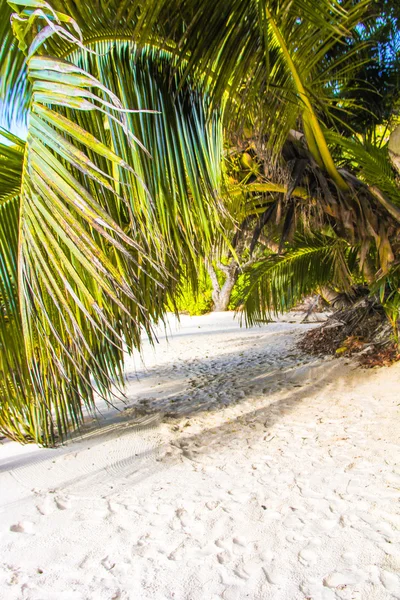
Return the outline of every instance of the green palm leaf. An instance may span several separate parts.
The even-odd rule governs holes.
[[[396,178],[389,158],[388,145],[377,146],[369,142],[362,143],[356,139],[350,139],[332,131],[326,133],[328,142],[332,145],[340,149],[340,153],[338,157],[338,164],[342,163],[343,166],[350,167],[366,185],[378,187],[383,193],[387,194],[391,202],[400,207],[400,190],[396,182]]]
[[[29,408],[34,397],[25,354],[18,300],[17,287],[17,262],[18,240],[19,198],[15,197],[1,202],[0,207],[0,430],[13,439],[23,442],[26,434],[34,437]]]
[[[122,338],[124,333],[128,344],[138,344],[141,324],[149,327],[149,312],[144,309],[143,286],[132,287],[147,267],[155,272],[159,270],[138,243],[128,236],[106,208],[118,201],[117,194],[107,179],[107,174],[65,138],[65,132],[73,139],[85,140],[95,153],[118,167],[129,169],[123,160],[72,121],[54,111],[59,105],[59,96],[53,91],[52,76],[55,72],[61,82],[68,65],[45,58],[32,58],[27,62],[32,85],[31,112],[20,191],[18,267],[18,291],[24,344],[35,402],[32,406],[35,439],[47,442],[55,435],[52,419],[54,413],[59,433],[65,432],[68,414],[76,424],[81,417],[81,398],[90,405],[94,401],[90,374],[97,381],[100,391],[110,397],[112,376],[121,382]],[[105,339],[112,343],[108,364],[103,360]],[[73,97],[71,104],[85,107],[85,100]],[[62,106],[69,102],[66,94],[62,100]],[[43,104],[43,95],[47,105],[51,103],[51,109]],[[50,74],[46,80],[42,75],[46,72]]]
[[[12,199],[19,193],[20,187],[20,183],[22,172],[24,153],[24,142],[17,137],[6,130],[0,127],[0,135],[8,140],[9,144],[0,143],[0,162],[1,166],[0,177],[0,204],[4,203],[8,200]]]
[[[69,61],[34,54],[32,48],[48,51],[51,39],[42,34],[39,26],[40,46],[34,38],[26,65],[31,88],[28,136],[23,156],[20,149],[6,147],[0,155],[4,179],[3,202],[17,194],[19,241],[13,262],[18,265],[12,287],[18,309],[12,320],[22,341],[18,358],[25,388],[14,386],[13,406],[19,419],[17,426],[5,418],[9,411],[6,392],[0,396],[3,431],[8,435],[49,443],[82,420],[82,403],[94,408],[95,389],[110,402],[115,384],[123,385],[122,364],[124,348],[139,347],[142,328],[151,336],[153,323],[163,316],[166,303],[176,286],[182,266],[193,280],[199,254],[211,245],[216,222],[222,146],[221,116],[216,112],[208,119],[208,102],[190,85],[181,92],[170,54],[153,56],[150,51],[136,52],[133,42],[121,41],[116,48],[109,42],[97,42],[92,53],[69,53]],[[64,15],[50,13],[69,35],[76,35],[76,25]],[[24,30],[19,44],[29,46],[29,30]],[[29,21],[31,13],[22,8],[20,17]],[[153,150],[150,158],[141,140]],[[175,83],[175,93],[171,94],[171,76]],[[130,110],[123,108],[119,96]]]
[[[26,76],[26,57],[20,50],[18,46],[18,42],[13,34],[10,21],[13,10],[6,0],[0,0],[0,109],[0,122],[9,126],[14,122],[24,122],[26,119],[29,101],[29,95],[28,93],[29,83]]]
[[[247,274],[243,294],[238,303],[243,306],[244,315],[247,325],[252,325],[259,321],[270,318],[271,313],[277,314],[289,310],[298,304],[305,296],[315,292],[321,287],[328,284],[335,286],[346,292],[351,288],[352,278],[351,274],[355,267],[357,250],[342,239],[319,235],[313,237],[298,235],[294,241],[293,248],[280,255],[271,255],[260,261]]]

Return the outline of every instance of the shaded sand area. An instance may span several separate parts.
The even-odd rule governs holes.
[[[378,600],[400,598],[399,433],[400,365],[364,372],[342,359],[317,359],[300,354],[294,344],[308,326],[284,321],[247,330],[238,326],[231,314],[216,314],[196,318],[183,317],[180,327],[171,319],[169,344],[161,330],[155,350],[145,341],[142,364],[139,355],[127,363],[127,410],[107,412],[99,423],[91,422],[82,434],[58,449],[42,449],[5,442],[0,446],[0,598],[6,600],[298,600]]]

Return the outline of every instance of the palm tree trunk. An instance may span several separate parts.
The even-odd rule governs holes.
[[[214,302],[213,311],[216,312],[223,312],[228,310],[231,296],[233,288],[237,280],[239,271],[237,263],[234,260],[228,265],[218,264],[218,268],[224,272],[225,280],[222,286],[220,285],[214,268],[211,262],[207,262],[207,268],[212,284],[213,289],[212,294],[213,304]]]

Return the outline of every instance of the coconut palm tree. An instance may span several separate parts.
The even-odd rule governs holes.
[[[399,219],[398,197],[343,172],[335,162],[334,149],[340,144],[337,138],[330,142],[326,126],[331,123],[332,106],[339,123],[351,108],[350,98],[337,102],[337,91],[354,72],[362,41],[347,56],[334,51],[354,37],[355,27],[365,18],[367,2],[323,0],[316,5],[310,0],[193,1],[147,0],[81,2],[22,0],[10,3],[0,0],[0,89],[3,114],[10,122],[17,113],[29,116],[26,143],[7,134],[8,144],[0,147],[1,268],[0,364],[2,375],[0,430],[16,439],[50,443],[82,421],[82,404],[94,406],[95,391],[111,402],[115,384],[122,384],[123,352],[139,346],[141,330],[152,336],[152,324],[163,316],[167,299],[172,299],[182,268],[195,280],[197,259],[209,255],[219,228],[223,184],[222,135],[231,143],[239,131],[257,131],[257,153],[263,168],[256,180],[239,185],[258,220],[253,245],[271,220],[283,223],[284,237],[294,226],[296,217],[310,208],[314,220],[321,215],[338,234],[364,246],[375,239],[382,265],[387,268],[394,254],[388,232]]]

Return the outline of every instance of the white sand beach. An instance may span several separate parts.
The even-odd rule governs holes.
[[[160,328],[159,342],[154,349],[144,341],[143,362],[138,355],[127,362],[127,409],[119,411],[102,409],[103,417],[66,444],[51,450],[2,441],[0,448],[0,599],[6,600],[382,600],[400,598],[400,448],[400,365],[363,371],[344,359],[319,359],[301,354],[295,347],[298,337],[310,326],[286,321],[248,329],[239,327],[232,314],[224,313],[171,321],[169,342]]]

